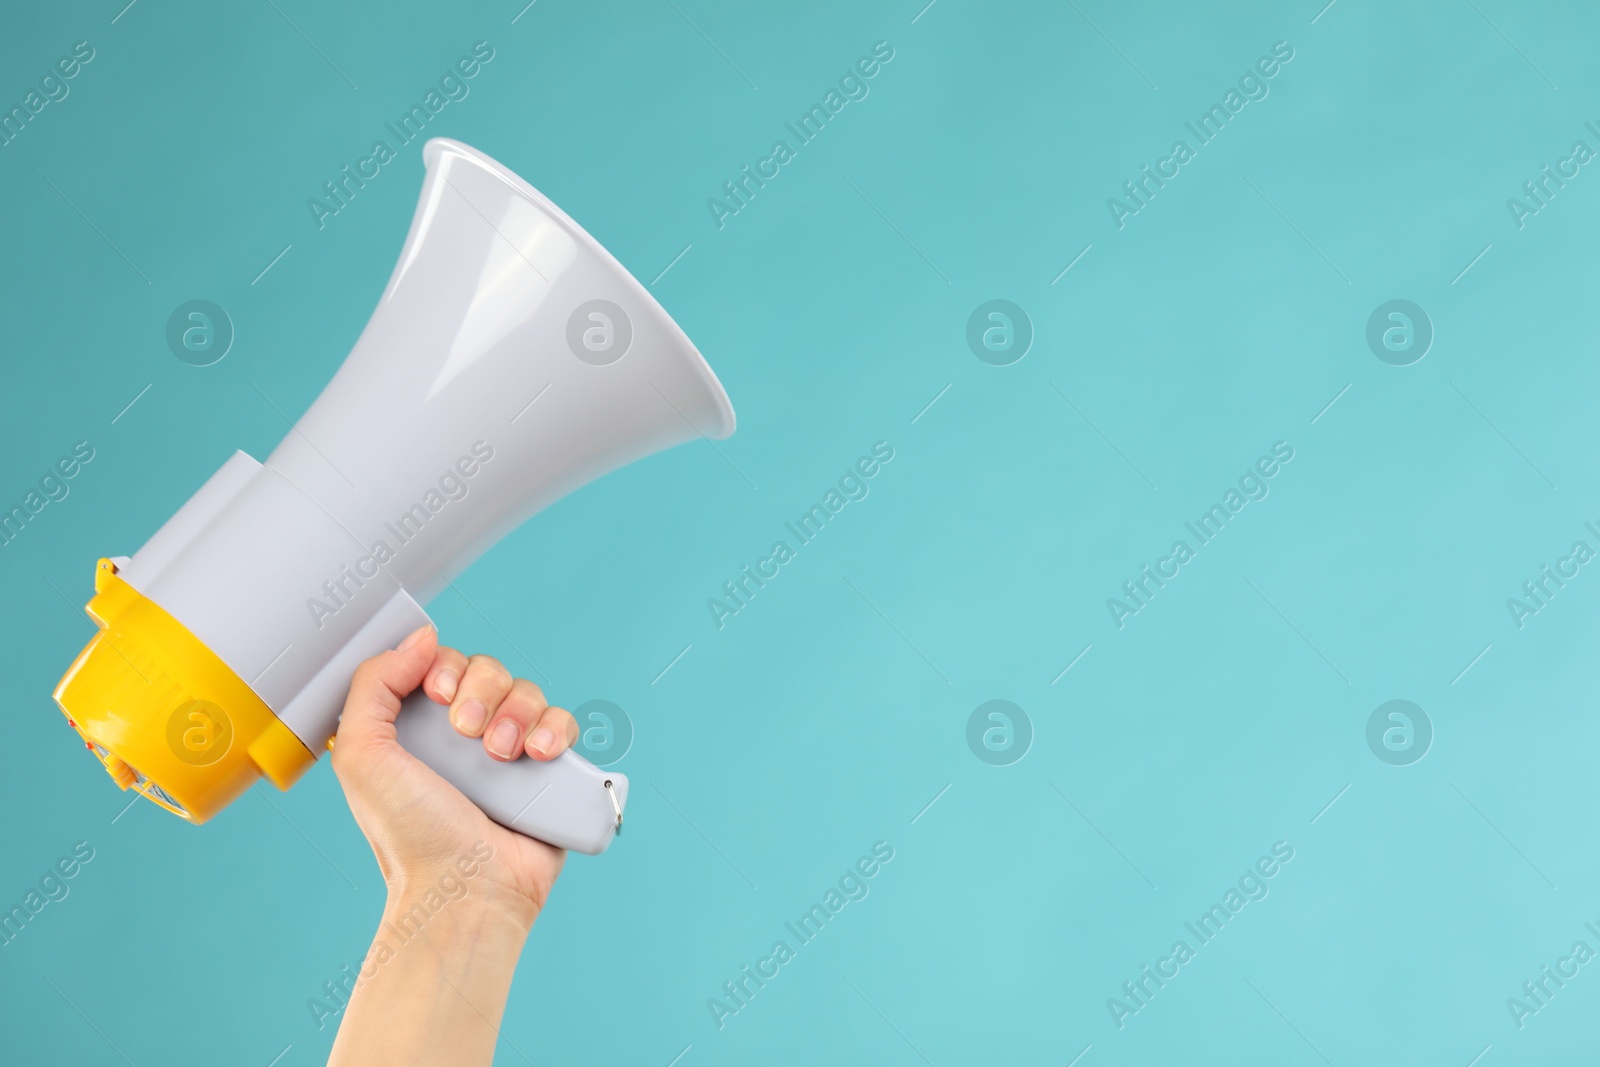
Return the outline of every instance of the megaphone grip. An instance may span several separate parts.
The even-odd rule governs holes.
[[[620,827],[628,789],[627,777],[597,767],[570,750],[547,762],[524,757],[508,763],[495,760],[484,750],[481,740],[458,734],[450,723],[447,710],[419,689],[404,700],[395,725],[400,745],[454,785],[494,821],[517,832],[560,847],[593,855],[604,851]]]

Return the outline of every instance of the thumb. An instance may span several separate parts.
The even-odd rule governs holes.
[[[428,624],[409,635],[396,649],[384,652],[363,662],[354,674],[341,721],[341,732],[347,729],[357,734],[369,734],[375,727],[392,726],[398,715],[402,700],[420,685],[437,652],[438,636],[433,626]]]

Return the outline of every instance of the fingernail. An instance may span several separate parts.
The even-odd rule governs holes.
[[[431,624],[420,627],[412,633],[399,645],[397,650],[403,652],[409,650],[422,640],[432,628]]]
[[[435,687],[445,701],[452,701],[458,685],[458,679],[454,672],[448,669],[439,671],[435,678]]]
[[[555,738],[553,732],[548,728],[542,726],[535,730],[529,741],[530,747],[540,755],[548,755],[553,746]]]
[[[508,719],[502,719],[494,728],[489,738],[488,747],[494,754],[503,758],[509,758],[514,752],[520,731],[515,723]]]
[[[461,704],[456,710],[456,725],[458,729],[470,735],[476,736],[483,728],[487,719],[487,709],[482,703],[475,699],[469,699]]]

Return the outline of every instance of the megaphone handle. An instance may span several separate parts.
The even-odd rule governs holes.
[[[447,709],[431,700],[420,688],[403,701],[395,726],[402,746],[455,786],[498,824],[556,846],[594,855],[604,851],[620,827],[629,785],[625,776],[600,769],[570,750],[550,762],[524,757],[508,763],[495,760],[485,751],[481,740],[459,735],[449,722]]]

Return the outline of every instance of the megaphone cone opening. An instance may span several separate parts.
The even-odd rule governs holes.
[[[638,300],[641,307],[656,319],[664,332],[675,341],[705,394],[702,403],[693,405],[693,409],[712,413],[708,425],[701,424],[704,420],[694,420],[695,429],[710,440],[721,440],[731,436],[736,428],[736,416],[730,399],[717,377],[690,339],[644,285],[598,241],[551,200],[512,170],[486,154],[468,145],[449,138],[432,138],[424,144],[423,153],[425,167],[431,174],[446,154],[467,161],[497,178],[509,188],[533,203],[562,226],[577,243],[602,262],[620,278]]]

